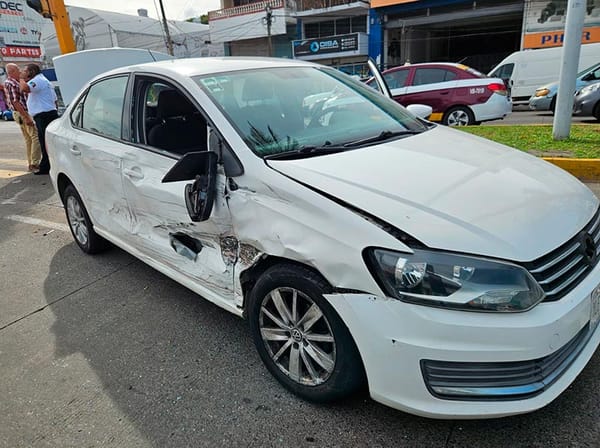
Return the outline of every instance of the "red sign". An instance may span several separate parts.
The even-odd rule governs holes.
[[[10,57],[33,58],[41,58],[41,49],[38,47],[31,47],[9,46],[4,47],[0,47],[0,52],[3,57]]]

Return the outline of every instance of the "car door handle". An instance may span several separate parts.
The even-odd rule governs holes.
[[[79,149],[76,145],[74,145],[70,148],[70,152],[73,154],[78,156],[81,155],[81,151]]]
[[[132,179],[140,180],[144,178],[144,175],[141,171],[133,169],[123,169],[123,174]]]
[[[440,94],[443,95],[447,95],[451,92],[447,91],[441,91]]]

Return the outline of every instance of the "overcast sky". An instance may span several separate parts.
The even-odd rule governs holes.
[[[158,18],[157,12],[160,8],[158,0],[65,0],[65,4],[69,6],[76,6],[130,14],[137,15],[137,9],[142,8],[147,9],[150,17]],[[215,10],[220,9],[220,0],[163,0],[166,15],[168,20],[182,20],[204,14],[211,10]]]

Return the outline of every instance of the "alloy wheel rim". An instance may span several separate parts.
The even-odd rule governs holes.
[[[329,322],[317,304],[304,293],[295,288],[276,288],[265,296],[261,305],[259,317],[259,326],[263,342],[271,359],[279,369],[291,379],[300,384],[310,386],[316,386],[325,382],[331,375],[334,369],[336,360],[336,342]]]
[[[67,215],[69,223],[75,237],[80,244],[86,246],[89,238],[88,229],[85,221],[85,217],[81,206],[78,200],[72,196],[69,196],[67,200]]]
[[[464,126],[468,125],[469,119],[468,114],[462,110],[458,110],[451,113],[448,119],[448,124],[451,126]]]

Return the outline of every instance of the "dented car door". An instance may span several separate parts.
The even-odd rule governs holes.
[[[173,158],[150,151],[141,150],[126,152],[123,162],[123,185],[132,220],[132,241],[138,249],[153,259],[157,259],[204,287],[212,290],[217,289],[220,295],[233,299],[233,266],[237,256],[237,245],[232,237],[231,218],[225,196],[225,176],[221,171],[217,175],[216,194],[210,219],[202,222],[193,222],[188,213],[185,200],[185,187],[190,181],[163,183],[162,179],[176,162]]]

